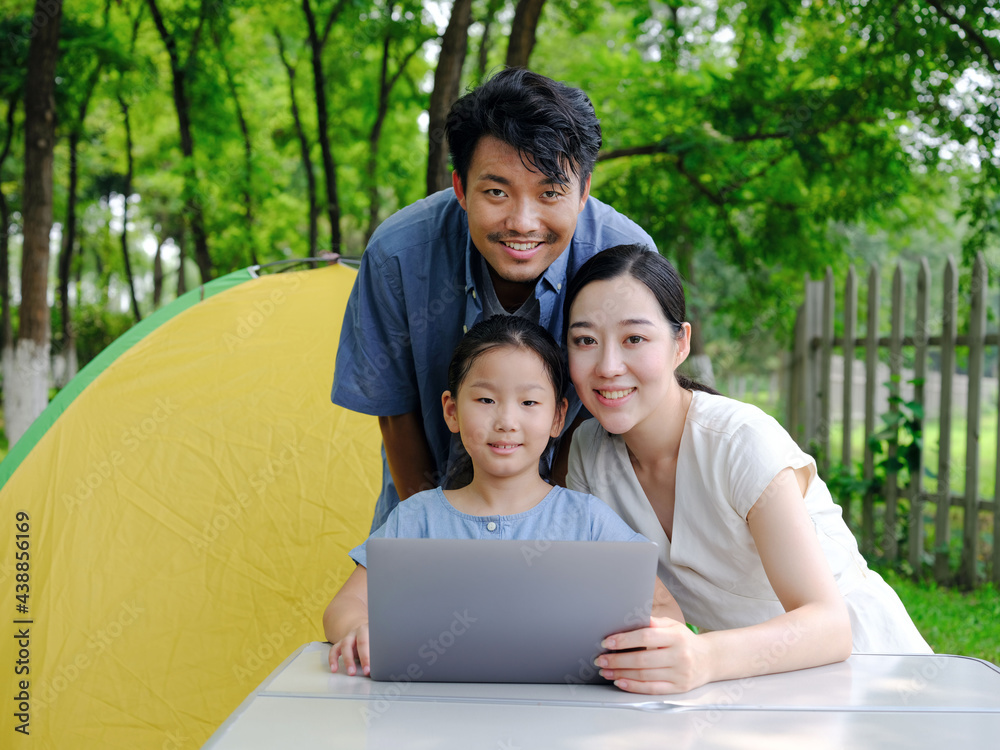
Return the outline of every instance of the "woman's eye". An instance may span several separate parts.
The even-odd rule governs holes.
[[[630,344],[639,344],[644,340],[642,336],[634,335],[627,338],[627,342]]]
[[[596,340],[592,337],[586,336],[582,336],[575,339],[574,343],[579,346],[590,346],[596,344]]]

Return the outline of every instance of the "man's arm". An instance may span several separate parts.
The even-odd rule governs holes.
[[[401,501],[421,491],[434,488],[439,482],[438,472],[424,431],[423,420],[419,412],[409,412],[399,415],[379,417],[379,424],[387,460],[395,487]]]

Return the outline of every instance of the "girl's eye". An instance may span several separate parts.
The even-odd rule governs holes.
[[[531,400],[527,400],[527,401],[522,402],[523,405],[528,407],[533,406],[538,404],[539,402]]]
[[[493,399],[486,397],[481,397],[477,399],[475,399],[479,402],[485,404],[492,404],[494,403]]]
[[[630,344],[639,344],[644,340],[642,336],[634,335],[627,338],[627,342]]]

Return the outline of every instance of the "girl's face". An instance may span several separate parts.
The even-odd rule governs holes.
[[[653,294],[644,284],[628,275],[612,279],[592,282],[580,291],[570,309],[568,342],[570,375],[584,406],[612,434],[625,434],[653,419],[652,424],[662,426],[662,419],[670,416],[661,410],[670,407],[672,398],[681,394],[673,371],[688,356],[691,325],[683,323],[682,335],[678,338]]]
[[[557,400],[553,384],[541,358],[531,350],[517,347],[505,346],[488,350],[477,357],[459,387],[457,397],[447,390],[442,397],[445,421],[452,433],[459,433],[473,464],[476,479],[484,476],[505,477],[531,472],[538,473],[538,462],[551,437],[561,434],[567,407],[566,399]]]

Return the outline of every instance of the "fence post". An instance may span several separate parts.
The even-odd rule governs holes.
[[[843,365],[844,369],[842,398],[843,402],[843,435],[841,457],[841,463],[847,472],[853,473],[852,438],[853,380],[857,314],[857,278],[852,264],[848,270],[845,288]],[[848,495],[843,501],[842,513],[848,528],[853,530],[850,496]]]
[[[834,292],[832,268],[828,266],[822,284],[822,307],[820,340],[819,399],[820,411],[817,426],[817,438],[819,449],[819,471],[821,476],[827,476],[830,464],[830,439],[832,375],[831,371],[832,349],[834,334]]]
[[[934,578],[938,583],[947,584],[951,581],[949,553],[951,488],[951,430],[953,377],[955,366],[955,343],[957,336],[957,299],[958,293],[956,264],[954,258],[949,256],[944,273],[942,314],[941,359],[941,388],[939,418],[939,442],[938,487],[936,506]]]
[[[974,264],[972,280],[972,299],[970,313],[968,381],[967,434],[963,543],[960,581],[963,586],[974,587],[977,582],[979,491],[978,487],[979,473],[979,450],[980,410],[983,369],[985,326],[985,298],[987,279],[987,271],[984,255],[979,253]]]
[[[913,399],[926,413],[925,394],[925,384],[927,373],[927,353],[929,334],[927,324],[929,306],[928,299],[928,291],[930,280],[930,270],[926,258],[921,258],[918,275],[915,329],[914,335],[915,349],[914,375],[916,381],[914,385]],[[908,493],[910,504],[909,537],[909,559],[914,577],[920,578],[924,543],[923,504],[922,496],[923,488],[923,454],[922,449],[916,453],[917,464],[912,468]],[[916,419],[918,430],[922,436],[924,419],[922,415]]]
[[[905,289],[901,262],[896,265],[893,277],[890,323],[891,327],[889,352],[890,380],[895,386],[897,395],[902,396],[901,372],[902,368],[902,347],[904,316],[903,312]],[[896,560],[898,551],[896,533],[897,527],[898,474],[897,470],[887,470],[884,491],[884,504],[883,550],[885,559],[892,563]],[[897,440],[888,442],[887,456],[892,467],[899,456],[898,435],[900,431],[896,422]],[[898,415],[900,408],[899,401],[889,400],[889,412],[894,415]]]
[[[863,472],[863,479],[870,485],[863,498],[862,517],[862,552],[869,556],[874,550],[874,491],[870,488],[874,473],[874,457],[868,445],[867,437],[875,432],[875,398],[878,357],[878,337],[880,290],[879,270],[873,262],[870,266],[868,282],[865,355],[866,372],[865,395],[865,442]]]
[[[795,441],[800,447],[804,447],[804,423],[801,392],[804,379],[803,370],[805,366],[805,315],[806,306],[805,300],[797,311],[794,327],[792,355],[786,369],[787,375],[787,422],[789,431]]]
[[[806,285],[805,348],[804,386],[802,392],[805,402],[805,449],[812,454],[817,453],[819,429],[821,418],[820,392],[821,388],[821,353],[817,341],[822,334],[823,299],[824,281],[808,281]]]

